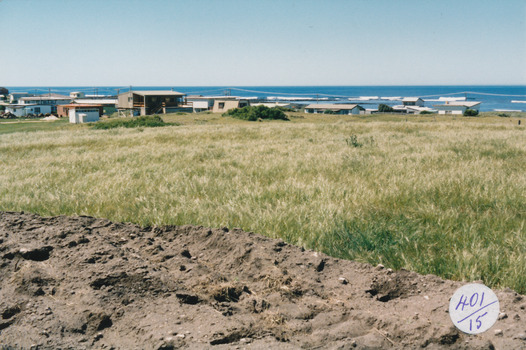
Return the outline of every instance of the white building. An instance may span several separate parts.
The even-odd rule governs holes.
[[[305,113],[321,114],[325,113],[345,115],[350,115],[365,114],[365,109],[357,104],[310,104],[305,107]]]
[[[70,123],[85,123],[94,122],[99,121],[102,109],[102,105],[82,104],[71,104],[61,106],[62,109],[67,111]]]
[[[18,117],[24,117],[30,114],[34,115],[45,114],[51,113],[52,108],[48,105],[39,105],[35,104],[31,105],[25,104],[11,104],[6,106],[6,112],[12,113]]]
[[[456,101],[450,102],[446,101],[446,103],[442,105],[434,105],[433,107],[438,110],[438,114],[454,114],[459,115],[463,114],[468,109],[479,111],[480,106],[480,102],[472,101],[474,102],[460,101]]]

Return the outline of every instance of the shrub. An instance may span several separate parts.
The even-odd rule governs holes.
[[[465,110],[463,114],[465,116],[477,116],[479,114],[478,110],[470,109],[469,108]]]
[[[421,115],[435,114],[433,112],[427,111],[423,110],[425,111],[420,112]]]
[[[125,118],[118,118],[105,121],[100,121],[94,124],[92,128],[95,129],[110,129],[122,127],[126,128],[147,127],[158,127],[170,125],[175,125],[170,123],[165,123],[161,117],[157,116],[139,116],[141,117]]]
[[[235,108],[230,110],[223,114],[223,116],[230,116],[239,119],[251,121],[264,120],[262,119],[281,120],[289,120],[284,112],[279,109],[275,108],[269,108],[265,106],[261,105],[259,106],[246,106],[242,108]]]
[[[357,136],[354,134],[353,133],[350,137],[345,140],[348,146],[356,148],[362,147],[363,145],[363,143],[359,142]]]
[[[378,111],[382,113],[384,113],[393,112],[394,110],[393,108],[385,104],[380,104],[378,108]]]

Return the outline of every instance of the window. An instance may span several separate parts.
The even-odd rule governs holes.
[[[220,102],[218,105],[219,110],[220,109],[224,109],[225,103],[224,102]]]
[[[34,110],[35,113],[40,113],[41,110],[40,107],[35,107]]]

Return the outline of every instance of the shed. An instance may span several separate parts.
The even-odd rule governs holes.
[[[82,123],[95,122],[99,120],[103,110],[103,105],[85,104],[70,104],[68,105],[64,105],[58,106],[59,112],[59,116],[63,116],[68,115],[70,123]]]
[[[315,113],[313,114],[325,113],[345,115],[358,114],[364,114],[366,109],[357,104],[310,104],[305,107],[305,113]]]

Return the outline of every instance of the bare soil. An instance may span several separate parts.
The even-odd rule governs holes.
[[[424,276],[404,270],[399,271],[343,260],[236,229],[214,229],[194,226],[144,227],[89,217],[43,217],[26,213],[0,212],[0,349],[247,349],[384,349],[388,348],[465,349],[526,349],[526,298],[509,289],[496,291],[503,314],[492,329],[480,335],[467,335],[454,328],[448,314],[449,299],[462,283],[444,280],[432,275]]]

